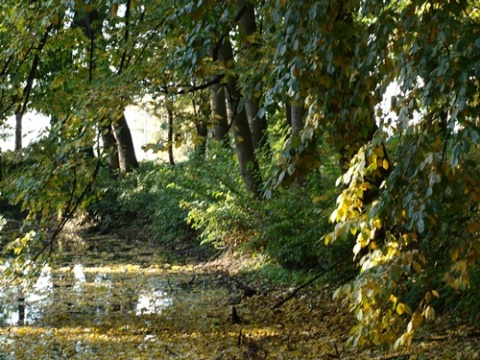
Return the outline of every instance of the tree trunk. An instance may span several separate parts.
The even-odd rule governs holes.
[[[259,108],[259,99],[254,97],[253,97],[246,102],[245,106],[249,122],[252,132],[252,138],[255,149],[260,148],[265,148],[267,151],[269,142],[268,143],[267,122],[265,114],[261,117],[258,116]]]
[[[251,94],[245,105],[250,127],[252,134],[253,145],[256,150],[259,147],[268,147],[268,135],[267,130],[268,126],[265,114],[260,117],[258,116],[259,108],[259,97],[254,94]],[[254,7],[253,3],[243,0],[239,0],[237,4],[237,9],[239,12],[243,10],[243,14],[240,19],[239,23],[240,27],[241,42],[242,46],[248,52],[250,48],[259,45],[251,42],[252,35],[257,34],[257,28]],[[258,58],[258,52],[257,54],[256,58]]]
[[[289,105],[290,111],[290,115],[291,131],[293,136],[298,136],[303,128],[304,126],[304,117],[306,112],[304,107],[300,105],[291,105],[290,107]]]
[[[201,157],[205,157],[206,153],[207,145],[208,129],[205,123],[201,121],[197,121],[195,125],[196,127],[197,136],[200,140],[200,144],[196,145],[195,151],[197,156]]]
[[[104,151],[106,153],[106,157],[107,163],[112,170],[120,169],[120,164],[119,160],[117,144],[114,134],[112,130],[112,126],[110,125],[100,125],[99,130],[100,130],[103,143]]]
[[[252,134],[249,125],[247,114],[245,108],[238,109],[238,104],[241,98],[240,92],[236,86],[236,78],[232,77],[227,81],[227,101],[233,112],[233,125],[235,145],[240,168],[241,175],[247,190],[259,198],[262,181],[260,176],[259,165],[255,156],[255,150],[253,145]],[[229,37],[225,38],[220,51],[219,58],[227,64],[233,61],[233,53]]]
[[[214,139],[217,141],[222,142],[222,145],[227,148],[229,147],[229,141],[228,135],[229,129],[227,112],[226,105],[225,91],[224,86],[219,84],[214,84],[211,89],[211,105],[212,119],[214,130]]]
[[[22,129],[23,111],[22,111],[15,113],[15,118],[16,122],[15,125],[15,151],[18,151],[22,149]]]
[[[192,99],[192,103],[194,114],[194,119],[196,131],[197,140],[195,143],[195,152],[196,156],[204,158],[206,154],[208,131],[207,123],[205,119],[209,119],[208,118],[210,112],[209,106],[205,106],[209,103],[200,95],[200,106],[197,106],[194,96]],[[200,109],[200,111],[197,110]]]
[[[127,123],[124,113],[118,118],[116,122],[113,122],[114,133],[117,144],[119,161],[120,169],[122,173],[126,173],[131,171],[134,169],[140,167],[135,154],[133,142],[130,130]]]
[[[253,145],[252,136],[249,125],[247,115],[245,109],[243,109],[234,115],[233,124],[235,145],[240,168],[241,175],[247,190],[251,192],[256,196],[260,196],[261,181],[259,167],[255,154],[255,150]],[[229,89],[228,101],[233,102],[239,101],[239,95],[238,91],[232,90]]]
[[[167,138],[168,148],[167,146],[168,152],[168,156],[170,165],[175,166],[174,156],[173,151],[173,141],[174,143],[173,134],[173,123],[174,119],[173,116],[173,112],[171,108],[171,106],[167,105],[168,130]]]

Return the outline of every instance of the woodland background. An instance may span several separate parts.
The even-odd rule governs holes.
[[[5,276],[27,282],[56,248],[58,234],[67,223],[82,218],[102,231],[123,226],[142,228],[158,244],[180,239],[186,242],[200,241],[206,246],[260,257],[281,271],[323,274],[337,285],[331,295],[350,310],[356,321],[348,338],[349,345],[393,349],[410,344],[419,329],[442,314],[456,314],[472,324],[478,324],[480,237],[480,4],[474,0],[425,0],[217,1],[202,0],[20,1],[2,0],[0,10],[0,122],[15,117],[15,148],[1,153],[2,268]],[[138,162],[125,110],[134,104],[144,108],[161,120],[157,140],[145,144],[145,150],[166,153],[166,161]],[[25,146],[22,142],[22,120],[31,113],[47,116],[50,125],[42,136]]]

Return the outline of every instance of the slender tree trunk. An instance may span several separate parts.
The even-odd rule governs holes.
[[[170,165],[175,166],[174,156],[173,151],[173,144],[174,140],[173,137],[173,133],[174,121],[173,112],[170,105],[167,105],[168,130],[167,136],[168,148],[168,156]]]
[[[235,145],[241,173],[246,189],[251,192],[256,196],[260,196],[260,191],[262,182],[261,180],[258,161],[255,156],[255,150],[253,144],[252,135],[249,124],[247,114],[245,108],[238,109],[238,104],[241,98],[240,91],[236,88],[236,78],[230,78],[227,83],[227,101],[233,112],[233,125]],[[219,58],[227,64],[233,60],[233,52],[228,36],[224,41]]]
[[[290,103],[286,102],[285,105],[285,111],[286,119],[288,126],[292,127],[292,120],[291,111],[291,107]]]
[[[124,113],[123,112],[116,122],[113,122],[114,133],[117,144],[120,169],[122,173],[126,173],[131,171],[134,169],[140,167],[136,157],[134,149],[133,141],[130,130],[127,123]]]
[[[233,122],[235,145],[241,173],[246,189],[259,197],[262,180],[261,182],[259,167],[255,154],[255,150],[253,145],[252,136],[249,125],[247,115],[245,109],[243,109],[235,114]],[[233,103],[239,101],[239,93],[234,90],[230,91],[227,100]]]
[[[106,153],[106,157],[107,163],[112,170],[120,169],[120,164],[119,160],[117,144],[111,125],[100,125],[99,130],[100,130],[103,143],[104,151]]]
[[[293,136],[298,136],[303,128],[304,126],[304,117],[306,112],[304,107],[300,105],[291,105],[290,107],[289,105],[290,111],[290,115],[291,131]]]
[[[26,316],[25,307],[25,297],[23,294],[17,299],[18,303],[18,325],[21,326],[25,325],[25,314]]]
[[[201,157],[205,157],[206,153],[207,146],[208,130],[208,129],[205,123],[201,121],[197,121],[195,125],[196,127],[197,136],[200,140],[200,143],[196,146],[195,151],[197,156]]]
[[[196,156],[204,158],[206,154],[207,141],[208,135],[208,131],[207,124],[205,119],[208,119],[210,109],[206,106],[206,102],[200,95],[200,106],[197,106],[197,102],[195,100],[195,96],[192,100],[192,104],[194,112],[195,120],[196,135],[199,142],[195,145],[195,152]],[[197,110],[200,109],[200,111]]]
[[[23,111],[22,111],[15,113],[15,121],[16,119],[15,126],[15,151],[21,150],[23,146],[22,145],[22,131]]]
[[[216,84],[211,87],[211,105],[212,119],[214,130],[214,140],[222,142],[223,147],[229,147],[228,135],[229,129],[227,112],[226,105],[225,90],[223,85]]]
[[[259,110],[259,97],[253,94],[251,94],[245,105],[250,127],[252,134],[253,145],[256,150],[259,147],[268,147],[268,126],[265,114],[260,117],[258,116]],[[243,10],[243,14],[239,22],[242,47],[244,47],[248,53],[252,47],[259,46],[255,42],[251,42],[252,35],[257,34],[257,28],[254,7],[253,3],[245,0],[239,0],[237,6],[238,12]]]
[[[252,98],[246,102],[245,106],[249,122],[252,132],[252,138],[255,149],[262,147],[268,150],[268,145],[267,120],[265,114],[261,117],[258,116],[259,108],[259,98]]]
[[[53,28],[52,24],[48,26],[37,47],[37,52],[34,57],[25,86],[23,90],[23,103],[19,106],[15,115],[16,119],[15,134],[15,150],[20,150],[22,147],[22,123],[24,114],[27,112],[27,108],[31,92],[35,79],[38,68],[40,64],[40,59],[41,53],[47,41],[49,35]]]

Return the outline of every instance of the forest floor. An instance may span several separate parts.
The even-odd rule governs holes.
[[[418,334],[411,347],[392,353],[383,353],[374,349],[354,350],[346,346],[349,330],[354,323],[352,315],[332,299],[333,285],[314,285],[300,291],[291,299],[274,310],[275,305],[290,295],[295,287],[272,285],[255,274],[262,263],[236,253],[210,253],[190,238],[178,239],[161,246],[145,238],[134,228],[107,235],[65,236],[60,244],[63,250],[51,262],[32,289],[19,295],[19,289],[3,289],[0,299],[4,315],[0,328],[0,360],[19,359],[209,359],[213,360],[308,359],[471,359],[480,358],[480,332],[460,320],[449,317],[441,318],[438,323]]]

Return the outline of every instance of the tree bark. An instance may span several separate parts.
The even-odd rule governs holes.
[[[24,115],[23,111],[22,111],[15,113],[15,121],[16,119],[15,126],[15,151],[18,151],[22,149],[22,127],[23,115]]]
[[[107,163],[112,170],[120,169],[120,164],[119,160],[117,144],[111,125],[108,125],[100,125],[99,130],[100,130],[103,143],[104,150],[106,154]]]
[[[255,149],[260,148],[265,148],[267,151],[269,147],[267,127],[267,120],[265,114],[261,117],[258,116],[259,108],[259,98],[252,97],[251,99],[247,101],[245,105],[250,127],[252,131],[252,138]]]
[[[120,169],[121,173],[126,173],[131,171],[134,169],[140,167],[135,154],[133,142],[130,130],[127,121],[123,112],[122,111],[122,115],[118,118],[116,122],[113,122],[114,133],[117,144]]]
[[[225,90],[223,85],[218,84],[214,84],[211,89],[211,105],[212,119],[214,130],[214,139],[222,143],[223,147],[228,148],[229,146],[229,140],[228,136],[229,128],[226,104]]]
[[[240,172],[246,188],[250,192],[259,198],[262,181],[261,180],[258,161],[255,156],[255,149],[253,144],[252,135],[249,124],[247,114],[245,108],[239,109],[238,106],[241,96],[240,92],[236,86],[236,78],[231,76],[227,82],[227,101],[233,113],[233,125],[235,145],[240,168]],[[230,39],[226,36],[220,50],[219,59],[223,61],[227,65],[233,61],[233,53]]]
[[[306,112],[304,107],[300,105],[291,105],[289,106],[291,114],[290,115],[291,131],[293,136],[298,136],[303,128],[304,126],[304,117]]]
[[[206,154],[208,133],[207,120],[211,111],[208,105],[208,100],[204,99],[200,94],[200,103],[198,107],[194,96],[192,99],[192,103],[194,114],[194,118],[196,131],[197,141],[195,147],[195,152],[196,156],[204,158]]]
[[[173,123],[174,119],[173,116],[173,112],[170,105],[167,104],[167,108],[168,128],[167,141],[168,145],[167,150],[168,148],[168,156],[170,165],[175,166],[175,163],[173,151],[173,141],[174,143],[173,134]]]
[[[45,33],[42,37],[39,44],[38,43],[37,52],[34,57],[25,86],[23,90],[23,96],[22,98],[23,102],[18,108],[15,115],[16,119],[15,136],[15,150],[20,150],[22,147],[22,123],[24,114],[27,112],[27,108],[29,100],[34,83],[37,71],[40,64],[40,57],[49,35],[53,28],[52,24],[46,28]]]
[[[254,94],[251,94],[245,105],[250,127],[252,134],[253,145],[255,149],[268,146],[268,126],[265,114],[260,117],[258,115],[260,106],[259,105],[259,97]],[[239,0],[237,4],[237,10],[240,11],[244,10],[239,22],[240,27],[241,43],[246,52],[249,52],[252,47],[259,46],[255,42],[251,42],[252,36],[257,33],[257,28],[254,7],[253,3],[245,0]]]

